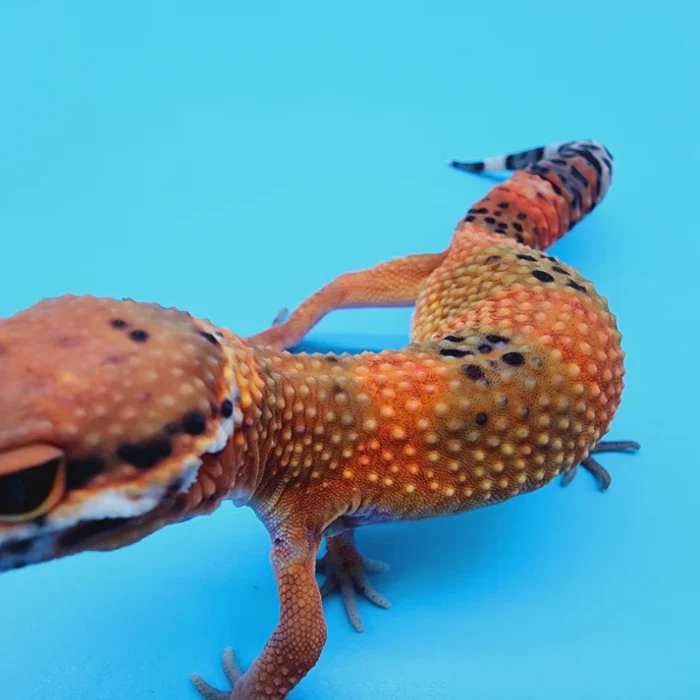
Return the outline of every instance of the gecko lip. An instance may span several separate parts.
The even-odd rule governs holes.
[[[175,487],[180,485],[179,479],[164,493],[161,501],[149,510],[141,514],[89,518],[78,520],[68,527],[62,526],[49,515],[42,515],[30,522],[22,523],[20,529],[10,530],[3,541],[3,528],[0,523],[0,572],[59,558],[87,550],[98,551],[116,548],[135,542],[159,528],[163,518],[169,515],[179,494]]]

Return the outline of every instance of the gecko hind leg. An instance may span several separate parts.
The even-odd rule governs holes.
[[[610,474],[596,459],[589,455],[582,461],[580,465],[595,477],[599,483],[600,490],[604,492],[608,489],[612,482],[612,478]],[[632,441],[601,441],[591,450],[591,454],[597,453],[614,452],[635,452],[642,448],[638,442]],[[564,487],[571,483],[577,475],[577,466],[574,467],[565,473],[561,481],[561,486]]]
[[[231,696],[231,691],[224,691],[216,689],[197,675],[193,673],[191,680],[195,688],[205,700],[230,700]],[[222,659],[222,664],[226,677],[234,688],[243,674],[239,669],[235,661],[232,648],[228,647],[224,652]]]
[[[317,560],[316,571],[327,576],[320,590],[323,598],[340,588],[345,610],[352,625],[357,632],[362,632],[364,628],[356,606],[356,591],[379,608],[388,609],[391,604],[375,590],[367,576],[367,572],[385,572],[389,570],[388,564],[367,559],[359,552],[355,543],[353,530],[347,530],[338,535],[327,538],[325,555]]]

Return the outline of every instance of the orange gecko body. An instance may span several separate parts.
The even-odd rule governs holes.
[[[595,452],[639,447],[634,443],[602,443],[620,403],[624,372],[621,336],[605,299],[572,268],[543,252],[603,199],[612,177],[612,158],[603,146],[583,140],[454,167],[475,172],[510,168],[516,174],[497,186],[462,218],[447,251],[389,261],[367,271],[344,274],[305,301],[288,319],[247,340],[181,311],[132,301],[68,296],[45,301],[0,322],[0,571],[85,551],[121,548],[166,525],[214,511],[225,499],[253,508],[270,533],[281,609],[279,622],[262,652],[246,673],[239,672],[228,649],[223,662],[234,689],[220,692],[194,676],[195,687],[208,699],[281,700],[317,662],[327,637],[321,597],[340,587],[351,622],[361,630],[353,595],[355,589],[381,607],[389,605],[370,585],[366,572],[381,570],[383,565],[365,560],[354,547],[353,530],[364,524],[444,516],[490,505],[538,489],[562,473],[568,481],[581,464],[608,485],[610,476],[591,456]],[[410,344],[401,350],[361,355],[288,353],[325,314],[340,307],[416,305]],[[325,536],[328,551],[317,563],[316,555]],[[317,569],[327,577],[321,589],[316,582]]]

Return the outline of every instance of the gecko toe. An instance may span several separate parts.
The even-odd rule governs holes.
[[[598,482],[600,490],[604,492],[609,488],[612,482],[612,478],[610,474],[596,459],[589,455],[579,465],[585,469],[595,477]],[[611,452],[635,452],[641,449],[641,445],[637,442],[633,441],[603,441],[598,443],[595,447],[591,449],[591,454],[597,454]],[[560,483],[562,487],[569,485],[577,475],[577,466],[574,466],[563,475]]]
[[[243,674],[238,667],[235,661],[232,647],[227,647],[222,657],[222,664],[225,674],[234,687]]]
[[[598,480],[600,489],[602,491],[606,491],[612,483],[612,479],[610,473],[599,463],[592,457],[589,456],[582,461],[581,465]]]
[[[364,569],[356,568],[350,572],[351,577],[354,584],[354,588],[362,594],[365,598],[378,607],[385,609],[390,608],[390,603],[374,589],[367,576]]]
[[[640,443],[633,441],[601,441],[591,451],[591,453],[620,452],[635,452],[641,449]]]
[[[194,687],[205,700],[231,700],[232,690],[227,691],[221,690],[215,688],[205,681],[197,674],[191,675],[191,681]],[[231,647],[227,647],[222,656],[222,666],[226,676],[234,689],[243,674],[235,662],[233,651]]]
[[[370,573],[387,573],[390,569],[390,565],[381,561],[371,560],[363,557],[362,559],[364,567],[364,570]]]
[[[201,678],[200,676],[193,674],[191,677],[191,682],[199,694],[206,700],[230,700],[231,695],[231,691],[224,691],[216,689]]]
[[[346,613],[354,629],[358,632],[362,632],[364,628],[357,609],[357,593],[378,607],[385,609],[390,608],[390,603],[376,591],[369,580],[367,573],[377,573],[389,571],[389,566],[382,562],[367,559],[360,554],[354,542],[353,531],[348,531],[327,539],[327,553],[316,562],[316,572],[325,575],[325,580],[319,590],[323,599],[339,589]]]
[[[561,480],[560,485],[564,487],[568,486],[575,478],[577,475],[578,466],[573,466],[569,471],[565,472]]]

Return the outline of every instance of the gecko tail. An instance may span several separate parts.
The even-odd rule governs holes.
[[[612,157],[605,147],[593,141],[583,140],[554,143],[545,146],[541,146],[515,153],[496,156],[481,161],[465,162],[453,160],[448,161],[448,165],[456,169],[472,173],[511,171],[521,170],[537,163],[542,160],[548,159],[564,153],[569,149],[583,146],[593,150],[603,150],[612,161]]]
[[[589,139],[552,144],[476,162],[451,162],[453,168],[474,173],[480,173],[507,170],[516,171],[508,179],[498,184],[480,201],[469,210],[463,220],[463,224],[472,224],[512,238],[533,248],[546,249],[562,236],[600,204],[611,184],[613,171],[613,157],[604,145]]]

